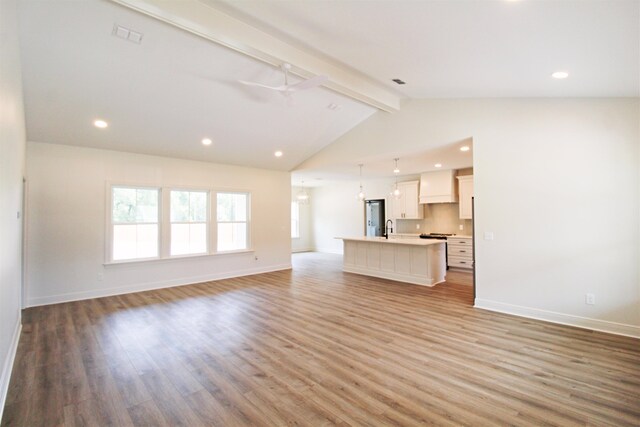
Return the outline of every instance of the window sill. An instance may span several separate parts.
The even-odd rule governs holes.
[[[156,263],[169,262],[177,260],[193,259],[198,258],[213,257],[229,255],[255,253],[254,249],[244,249],[242,250],[238,250],[219,252],[206,253],[202,254],[184,255],[161,258],[155,258],[139,259],[127,260],[104,262],[103,265],[104,267],[119,265],[139,264],[150,263]]]

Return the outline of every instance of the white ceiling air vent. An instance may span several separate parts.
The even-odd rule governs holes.
[[[143,34],[117,24],[114,24],[112,35],[125,40],[138,44],[140,44],[143,36]]]

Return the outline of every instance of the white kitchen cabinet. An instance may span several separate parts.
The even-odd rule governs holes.
[[[395,219],[423,219],[423,208],[419,203],[419,181],[410,181],[398,183],[398,188],[401,193],[400,199],[392,199],[392,217]]]
[[[449,268],[473,269],[473,251],[472,238],[465,236],[454,236],[447,239],[447,261]]]
[[[473,175],[469,175],[465,176],[458,176],[459,194],[459,215],[460,219],[472,219],[472,199],[474,194],[473,181]]]

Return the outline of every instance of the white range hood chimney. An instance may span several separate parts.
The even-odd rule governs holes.
[[[426,172],[421,174],[419,204],[445,203],[458,203],[458,198],[455,174],[455,170],[443,170],[441,171]]]

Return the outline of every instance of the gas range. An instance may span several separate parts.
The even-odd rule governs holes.
[[[452,237],[456,235],[455,234],[449,233],[450,234],[444,233],[434,233],[424,234],[424,233],[420,235],[420,238],[425,239],[430,239],[447,240],[448,237]]]

